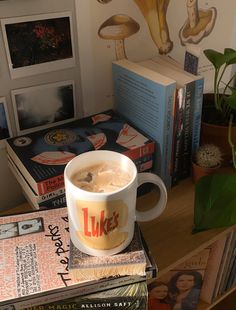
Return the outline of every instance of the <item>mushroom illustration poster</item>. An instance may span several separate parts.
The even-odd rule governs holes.
[[[236,7],[236,2],[232,0],[227,0],[227,5],[219,0],[206,1],[200,0],[129,0],[99,0],[89,1],[77,0],[76,5],[80,63],[82,86],[84,111],[86,115],[103,110],[112,108],[114,99],[113,92],[111,63],[115,60],[125,58],[137,62],[163,54],[173,57],[183,66],[184,62],[185,52],[191,49],[199,54],[198,72],[205,77],[205,90],[212,90],[212,66],[204,56],[202,51],[207,48],[213,48],[221,50],[225,47],[235,48],[236,43],[233,39],[236,28],[234,21],[234,14]]]

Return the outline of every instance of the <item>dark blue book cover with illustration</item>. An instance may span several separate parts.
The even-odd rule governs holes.
[[[134,160],[154,152],[154,142],[132,126],[122,117],[112,110],[90,116],[59,126],[8,139],[6,144],[8,154],[26,179],[36,194],[41,195],[45,193],[53,191],[64,186],[64,179],[63,175],[65,166],[71,159],[80,154],[85,152],[99,149],[116,151],[124,154]]]

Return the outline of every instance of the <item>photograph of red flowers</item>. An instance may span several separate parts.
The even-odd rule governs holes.
[[[24,17],[4,19],[2,21],[3,30],[10,69],[12,71],[23,68],[25,69],[34,67],[36,73],[41,73],[50,70],[47,63],[59,62],[73,59],[73,49],[71,27],[71,18],[70,14],[64,14],[48,14]],[[52,66],[51,70],[66,68],[69,63],[64,63],[63,67],[61,63],[58,67]],[[43,65],[47,64],[47,66],[38,71],[37,70],[37,66]],[[31,75],[33,71],[27,73],[27,69],[24,75]]]

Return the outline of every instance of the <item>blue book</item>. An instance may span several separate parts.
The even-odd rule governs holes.
[[[126,119],[112,110],[108,110],[103,112],[79,119],[69,123],[11,138],[6,140],[6,148],[8,154],[35,193],[39,196],[49,193],[64,187],[64,169],[67,163],[73,158],[79,154],[93,150],[112,150],[127,155],[130,159],[135,160],[154,152],[155,142],[141,133],[128,123]]]
[[[193,154],[197,149],[199,145],[200,139],[201,119],[203,92],[204,81],[203,77],[194,75],[188,72],[184,71],[178,63],[174,60],[166,56],[160,55],[142,63],[146,63],[151,69],[151,67],[162,74],[172,78],[176,81],[177,88],[181,88],[181,87],[185,89],[185,100],[183,118],[182,143],[181,141],[182,149],[182,159],[180,159],[179,167],[179,179],[181,179],[190,176],[191,159]]]
[[[194,101],[195,103],[192,110],[192,142],[192,146],[193,152],[196,151],[199,145],[200,141],[201,116],[202,112],[203,94],[204,82],[204,78],[201,76],[192,74],[183,69],[179,63],[172,58],[169,57],[165,55],[159,55],[159,56],[152,59],[155,61],[160,61],[166,66],[168,66],[176,70],[184,75],[187,82],[193,80],[195,84]]]
[[[173,115],[176,87],[176,82],[171,79],[142,66],[141,64],[135,63],[125,59],[115,61],[112,65],[114,87],[115,105],[115,109],[133,124],[152,138],[156,143],[156,149],[154,163],[154,171],[161,177],[168,188],[171,186],[171,165],[172,149],[173,127]]]
[[[8,165],[13,174],[21,187],[25,197],[33,208],[42,210],[45,209],[49,209],[62,207],[66,207],[65,187],[60,188],[52,192],[47,193],[42,195],[36,195],[36,194],[22,174],[14,162],[8,154]],[[153,154],[148,154],[137,159],[133,160],[137,168],[138,172],[147,172],[152,170],[153,162]],[[144,190],[148,190],[148,187],[140,186],[138,190],[138,195],[142,195]]]

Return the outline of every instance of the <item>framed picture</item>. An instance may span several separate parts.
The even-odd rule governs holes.
[[[36,74],[58,70],[74,66],[75,62],[72,23],[72,17],[70,12],[62,12],[60,13],[54,13],[20,17],[1,19],[1,24],[9,68],[11,78],[18,78]]]
[[[62,81],[43,85],[14,90],[11,92],[14,112],[16,123],[17,134],[23,134],[65,123],[74,120],[76,116],[76,109],[75,96],[74,81]]]
[[[1,97],[0,100],[0,148],[3,148],[5,145],[5,139],[10,137],[12,136],[12,132],[10,124],[9,118],[6,101],[5,97]]]

